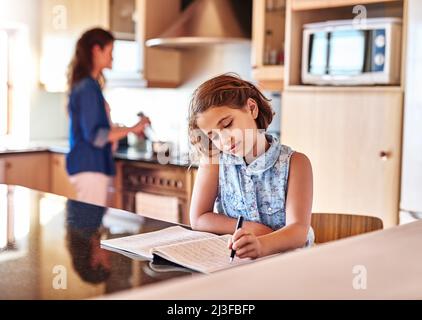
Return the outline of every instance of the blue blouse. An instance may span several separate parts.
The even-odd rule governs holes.
[[[70,151],[67,156],[66,160],[67,173],[71,175],[83,172],[96,172],[103,173],[107,175],[115,175],[115,167],[111,145],[108,140],[108,136],[110,129],[110,125],[105,107],[105,101],[100,86],[97,81],[90,77],[86,77],[79,82],[72,90],[69,97],[69,107],[70,124],[69,133]]]
[[[274,230],[278,230],[286,225],[286,200],[290,161],[293,151],[290,147],[280,144],[277,136],[267,135],[267,140],[270,144],[269,149],[247,166],[244,160],[240,157],[225,153],[220,153],[219,172],[219,183],[218,194],[215,203],[215,211],[226,215],[233,218],[243,215],[246,221],[258,222],[267,226]],[[313,230],[310,228],[307,245],[313,244],[314,239]]]

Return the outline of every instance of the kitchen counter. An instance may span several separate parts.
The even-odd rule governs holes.
[[[194,299],[206,300],[265,299],[271,300],[310,299],[332,299],[336,300],[351,299],[422,299],[422,220],[404,225],[328,243],[305,250],[298,250],[232,269],[201,277],[177,279],[148,287],[120,293],[102,298],[121,299]]]
[[[127,289],[141,287],[179,277],[190,277],[196,273],[184,268],[174,269],[174,265],[157,262],[152,263],[145,260],[135,260],[117,253],[101,249],[99,240],[159,230],[175,224],[144,217],[121,210],[100,207],[66,199],[66,198],[21,187],[0,185],[0,219],[2,228],[0,230],[0,289],[0,299],[79,299],[90,298]]]
[[[0,234],[0,299],[82,299],[86,298],[113,299],[170,299],[174,300],[195,299],[217,300],[252,299],[422,299],[422,249],[422,221],[415,222],[400,226],[349,238],[317,246],[313,248],[293,251],[250,264],[208,275],[203,275],[159,261],[154,263],[144,260],[137,260],[100,248],[99,240],[154,231],[174,225],[170,223],[145,217],[120,210],[105,208],[73,201],[66,198],[21,187],[0,185],[0,217],[4,222]]]
[[[190,162],[187,154],[176,155],[159,159],[156,155],[151,152],[145,152],[133,147],[124,147],[118,149],[114,154],[114,158],[117,160],[138,161],[156,164],[167,164],[184,167],[190,167]],[[61,140],[56,141],[48,141],[34,142],[26,144],[17,144],[6,146],[0,146],[0,155],[7,155],[38,152],[48,152],[65,154],[69,152],[69,145],[67,141]]]

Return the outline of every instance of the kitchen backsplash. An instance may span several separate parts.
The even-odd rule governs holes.
[[[185,152],[188,150],[187,129],[187,119],[188,105],[192,90],[186,89],[113,89],[105,92],[105,96],[111,108],[111,117],[113,122],[119,124],[129,126],[135,124],[137,120],[137,113],[141,111],[151,119],[152,126],[160,140],[175,142],[179,147],[181,152]]]

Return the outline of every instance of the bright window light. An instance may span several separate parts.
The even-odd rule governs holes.
[[[8,72],[8,36],[5,30],[0,30],[0,136],[5,136],[8,132]]]

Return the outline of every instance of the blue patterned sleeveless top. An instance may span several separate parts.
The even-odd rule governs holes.
[[[267,134],[266,136],[270,146],[268,150],[248,165],[244,162],[243,158],[224,153],[220,153],[219,172],[219,181],[218,194],[215,202],[214,211],[228,216],[234,218],[243,215],[246,221],[259,222],[275,230],[285,227],[286,221],[286,202],[287,190],[290,162],[291,157],[294,152],[290,147],[280,144],[278,138],[275,136]],[[314,241],[314,235],[311,227],[308,234],[307,246],[312,245]]]

